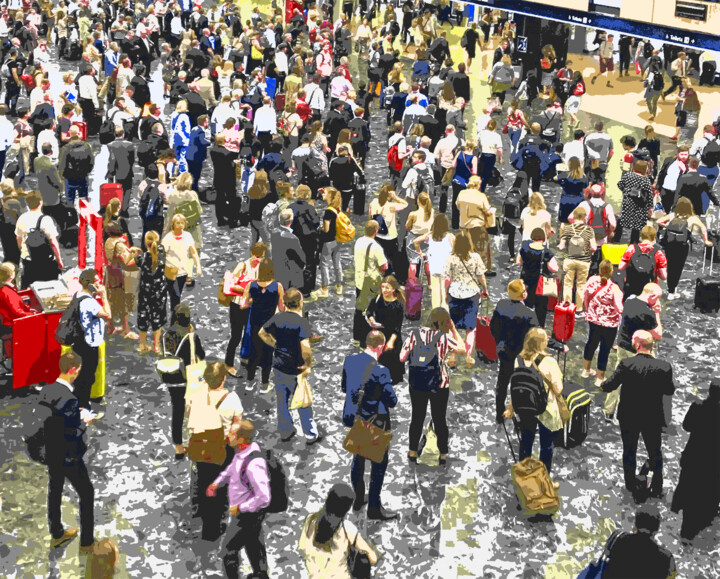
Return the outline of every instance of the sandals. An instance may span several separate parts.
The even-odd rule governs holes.
[[[143,355],[150,353],[153,349],[146,345],[148,344],[140,344],[137,349],[138,354]]]
[[[582,369],[581,375],[583,379],[589,378],[593,376],[596,376],[596,371],[592,370],[587,370],[589,371],[583,370]]]
[[[137,340],[139,339],[139,335],[137,333],[130,331],[128,331],[122,335],[123,339],[130,340]]]

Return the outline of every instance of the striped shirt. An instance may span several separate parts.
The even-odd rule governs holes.
[[[439,354],[442,376],[442,381],[439,388],[447,388],[449,385],[449,378],[446,361],[447,356],[450,350],[457,348],[457,342],[453,337],[446,333],[439,339],[437,346]],[[408,358],[415,344],[415,332],[412,332],[406,340],[400,353],[400,361],[405,362]],[[421,338],[424,344],[430,343],[434,338],[437,331],[426,327],[421,327],[419,330]]]

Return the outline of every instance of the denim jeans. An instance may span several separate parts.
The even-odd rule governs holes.
[[[547,428],[534,417],[529,417],[521,419],[520,436],[520,446],[519,459],[520,461],[532,455],[532,449],[535,437],[536,430],[539,430],[540,438],[540,453],[539,457],[546,467],[549,474],[551,470],[553,454],[553,443],[554,433]]]
[[[333,269],[335,281],[336,284],[341,284],[343,279],[340,261],[340,245],[337,241],[323,242],[320,258],[320,264],[321,284],[324,288],[330,285],[330,270]]]
[[[370,461],[371,469],[368,503],[369,508],[381,508],[381,501],[380,497],[388,463],[388,452],[386,452],[382,462],[378,463]],[[351,483],[356,495],[364,496],[365,485],[364,480],[365,464],[367,459],[359,455],[355,455],[351,468]]]
[[[87,179],[65,179],[66,193],[69,200],[73,202],[75,201],[76,197],[86,199],[88,198],[88,183]]]
[[[293,395],[297,386],[297,375],[292,375],[284,373],[274,369],[276,398],[277,400],[278,429],[282,437],[287,437],[293,431],[293,419],[288,408]],[[317,425],[313,418],[313,413],[312,406],[309,407],[297,409],[300,419],[303,431],[308,440],[312,440],[318,436],[318,430]]]

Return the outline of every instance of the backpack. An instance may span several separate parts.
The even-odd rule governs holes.
[[[262,211],[261,219],[263,223],[271,233],[277,232],[279,229],[279,205],[275,202],[271,202],[264,207]]]
[[[631,293],[639,294],[645,285],[653,281],[655,276],[655,255],[658,250],[655,246],[649,253],[645,253],[640,250],[639,244],[633,244],[634,251],[626,271],[626,276],[625,289]]]
[[[113,121],[114,116],[119,111],[115,111],[111,116],[104,120],[99,130],[99,138],[101,145],[107,145],[115,140],[115,125]]]
[[[163,210],[164,204],[158,185],[152,184],[147,187],[142,196],[140,203],[140,216],[143,221],[148,221],[157,219],[163,217]]]
[[[590,211],[589,224],[593,229],[596,241],[602,239],[608,235],[607,219],[606,212],[607,203],[603,203],[600,207],[595,207],[590,204]]]
[[[443,334],[438,331],[432,341],[427,344],[423,344],[420,332],[417,329],[412,332],[415,339],[414,344],[409,357],[409,382],[410,387],[416,390],[427,392],[437,392],[442,381],[442,371],[439,354],[437,346],[439,341]]]
[[[198,203],[193,200],[189,200],[182,203],[175,209],[175,213],[183,215],[187,221],[186,229],[191,230],[195,228],[200,221],[201,215],[201,211]]]
[[[38,220],[36,226],[28,233],[25,242],[30,258],[34,264],[48,264],[55,263],[55,257],[50,239],[41,228],[42,220],[48,215],[42,215]]]
[[[652,57],[653,53],[653,45],[649,42],[645,42],[643,46],[643,52],[642,50],[643,58],[644,58],[648,59]]]
[[[87,298],[90,299],[90,296],[84,294],[79,296],[75,295],[72,299],[70,304],[63,313],[59,321],[55,331],[55,339],[60,345],[72,346],[80,341],[84,339],[84,331],[81,324],[79,306],[81,301]]]
[[[573,231],[568,243],[568,256],[571,258],[578,258],[586,256],[586,242],[579,232],[579,228],[575,225],[573,225]]]
[[[434,195],[435,183],[434,176],[431,169],[426,165],[423,171],[415,167],[418,178],[416,184],[416,196],[423,192],[425,192],[432,196]]]
[[[519,189],[510,189],[503,203],[502,210],[503,217],[506,219],[519,219],[522,211],[525,205],[524,201],[524,197]]]
[[[402,170],[403,160],[399,156],[399,150],[398,145],[400,141],[390,147],[387,154],[388,165],[391,170],[398,171]]]
[[[5,79],[10,79],[12,75],[11,71],[8,65],[9,61],[10,63],[10,58],[3,63],[2,67],[0,67],[0,76]]]
[[[338,212],[331,207],[331,211],[335,212],[337,216],[336,221],[336,241],[342,243],[351,241],[355,236],[356,230],[347,214],[343,212]]]
[[[246,473],[249,463],[255,458],[260,457],[265,460],[270,484],[270,493],[271,497],[269,505],[263,510],[268,513],[278,513],[287,511],[289,504],[289,481],[283,465],[276,457],[270,449],[265,451],[254,451],[250,453],[241,470],[240,477],[243,482],[248,488],[252,488]]]
[[[510,391],[512,406],[515,413],[520,415],[524,413],[537,416],[545,412],[548,402],[548,393],[545,387],[545,380],[537,367],[544,357],[539,355],[532,365],[527,365],[523,359],[518,356],[519,366],[514,369],[510,382]]]
[[[65,158],[65,165],[64,174],[77,175],[77,174],[84,175],[88,174],[87,168],[92,165],[93,155],[89,147],[81,146],[83,147],[74,147],[73,150],[68,152]],[[81,155],[77,155],[72,153],[81,153]]]
[[[387,224],[384,217],[380,214],[378,214],[371,217],[378,223],[379,227],[377,234],[380,235],[387,235],[389,231]]]
[[[54,409],[46,400],[40,400],[33,410],[34,415],[24,437],[26,448],[26,453],[31,460],[40,464],[47,465],[46,432],[49,429],[56,433],[58,429],[52,427],[59,425],[61,429],[64,421],[62,417],[54,416]],[[56,424],[50,424],[52,420]]]
[[[667,245],[671,244],[686,245],[691,241],[691,232],[687,225],[687,219],[674,218],[667,226],[663,240],[664,244]]]
[[[703,149],[701,155],[701,162],[707,167],[716,167],[720,161],[720,143],[715,139],[713,139],[708,141],[708,142]]]
[[[308,181],[314,186],[319,186],[327,176],[326,172],[323,169],[321,160],[316,156],[311,154],[304,160],[302,173],[303,177],[303,181]]]
[[[665,84],[662,72],[655,72],[652,81],[652,86],[653,90],[657,91],[661,91],[664,87]]]
[[[641,203],[644,196],[644,194],[639,184],[630,188],[626,193],[626,195],[637,203]]]

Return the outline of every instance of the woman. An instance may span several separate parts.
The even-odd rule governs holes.
[[[338,215],[341,211],[342,201],[341,192],[333,187],[325,187],[322,194],[327,206],[323,216],[319,240],[321,249],[320,258],[321,289],[316,292],[316,298],[329,298],[329,287],[332,268],[337,295],[342,295],[343,288],[342,283],[343,278],[340,260],[341,243],[336,240],[336,224]]]
[[[163,237],[162,242],[166,255],[165,273],[166,277],[171,311],[173,311],[180,302],[182,293],[194,266],[198,277],[202,276],[202,270],[199,255],[192,235],[185,230],[187,219],[182,214],[175,214],[171,221],[171,231]]]
[[[88,555],[85,574],[85,579],[112,579],[115,575],[119,561],[119,551],[117,545],[113,539],[106,538],[95,541],[92,545],[92,549]]]
[[[586,89],[583,77],[581,71],[574,71],[573,76],[568,88],[569,97],[565,104],[565,110],[569,115],[571,120],[570,127],[576,129],[580,124],[578,117],[579,110],[581,105],[582,97],[585,93]]]
[[[389,274],[383,280],[377,297],[370,302],[364,314],[371,329],[381,331],[386,339],[385,350],[378,359],[378,363],[388,368],[390,372],[393,386],[403,381],[404,373],[404,365],[399,358],[399,346],[402,342],[402,326],[404,314],[405,295],[396,278]]]
[[[719,512],[720,502],[720,382],[716,377],[710,385],[708,396],[705,400],[693,402],[685,416],[682,426],[690,435],[680,461],[681,469],[677,487],[674,494],[671,507],[673,512],[684,511],[680,532],[681,538],[686,541],[693,540],[699,532],[711,524]]]
[[[492,96],[497,97],[501,105],[504,103],[506,91],[512,86],[514,79],[514,69],[513,69],[510,55],[504,54],[501,59],[493,67],[488,78],[488,82],[491,86]]]
[[[278,129],[284,140],[283,154],[286,166],[291,166],[292,161],[291,156],[292,152],[299,147],[300,132],[304,125],[302,118],[295,110],[296,104],[294,100],[286,103],[284,110],[278,121]]]
[[[238,295],[234,296],[229,307],[229,319],[231,334],[226,351],[225,362],[229,376],[237,376],[237,370],[234,364],[237,347],[241,344],[248,320],[249,314],[249,309],[243,306],[243,294],[248,284],[257,279],[258,267],[267,254],[267,246],[262,242],[258,242],[252,245],[250,258],[239,262],[232,272],[232,279],[236,281],[232,289]]]
[[[638,150],[643,149],[647,150],[650,154],[650,157],[652,161],[652,168],[651,175],[653,180],[656,178],[659,167],[659,157],[661,145],[660,141],[656,134],[652,125],[647,125],[644,130],[644,138],[639,141],[637,148]]]
[[[320,159],[323,171],[327,174],[328,168],[328,162],[327,153],[331,152],[328,143],[327,136],[323,134],[323,125],[321,121],[314,121],[310,126],[310,133],[312,137],[311,146],[319,159]]]
[[[414,330],[404,343],[399,359],[404,362],[409,358],[418,338],[426,345],[436,342],[439,363],[441,370],[441,380],[438,388],[434,391],[428,391],[427,385],[414,383],[413,378],[409,380],[412,415],[409,431],[409,447],[408,458],[410,462],[417,463],[419,442],[423,431],[429,401],[431,413],[439,451],[439,465],[445,465],[447,460],[449,432],[446,417],[450,391],[447,364],[448,354],[465,352],[463,341],[446,309],[442,307],[435,307],[430,313],[424,326],[418,330]]]
[[[228,391],[225,386],[226,382],[226,366],[221,362],[215,361],[207,364],[203,377],[203,382],[199,389],[187,398],[186,413],[188,420],[188,429],[191,434],[218,429],[218,416],[223,432],[223,440],[228,441],[232,427],[239,424],[243,416],[243,406],[237,393]],[[220,474],[231,463],[234,456],[234,449],[226,444],[226,458],[222,464],[200,461],[196,462],[197,472],[198,513],[202,520],[201,540],[215,542],[222,534],[222,524],[227,508],[227,495],[226,487],[209,497],[206,491]]]
[[[181,100],[176,104],[175,111],[171,118],[172,143],[180,172],[184,172],[188,171],[186,156],[189,142],[191,128],[190,119],[188,113],[188,104],[186,100]]]
[[[556,258],[548,246],[546,233],[543,228],[537,227],[531,233],[531,239],[522,243],[517,262],[522,267],[521,276],[527,290],[527,297],[524,301],[525,305],[535,310],[540,327],[544,329],[548,308],[548,296],[544,296],[537,291],[540,276],[551,277],[558,272],[559,268]]]
[[[190,307],[185,304],[178,304],[173,313],[175,321],[166,333],[163,340],[164,356],[178,356],[186,367],[193,362],[191,347],[194,349],[195,361],[201,361],[205,359],[205,353],[200,338],[194,331],[191,321],[191,314]],[[186,376],[182,374],[166,375],[165,379],[170,394],[172,409],[172,416],[171,427],[172,439],[175,446],[175,457],[178,461],[184,458],[186,449],[183,443],[183,419],[185,412],[185,399],[187,387]],[[194,344],[189,343],[192,338]]]
[[[249,201],[248,210],[250,222],[251,238],[251,244],[253,245],[260,239],[267,244],[271,243],[270,234],[262,219],[262,214],[266,205],[273,202],[273,197],[270,193],[268,178],[266,171],[255,171],[254,181],[248,192],[248,197]]]
[[[146,251],[135,260],[140,271],[138,298],[137,325],[140,331],[139,336],[138,353],[143,354],[150,352],[150,348],[147,344],[147,334],[150,329],[153,333],[153,350],[158,356],[161,352],[160,347],[161,330],[167,320],[167,281],[164,273],[165,265],[165,249],[159,243],[159,235],[154,231],[148,231],[144,239]]]
[[[127,219],[120,215],[121,207],[121,200],[113,197],[108,203],[105,209],[105,213],[103,217],[103,222],[104,240],[106,241],[108,237],[106,231],[110,224],[115,224],[123,231],[130,245],[132,245],[132,237],[129,230]]]
[[[185,216],[188,221],[186,229],[191,235],[195,243],[195,246],[199,251],[202,247],[202,236],[200,215],[201,217],[203,210],[196,192],[192,190],[193,178],[189,172],[185,172],[180,174],[169,191],[167,198],[167,208],[165,224],[164,235],[168,233],[172,219],[177,214]]]
[[[472,242],[469,235],[461,234],[455,237],[452,252],[446,264],[444,273],[446,280],[450,316],[456,328],[460,330],[466,330],[465,345],[466,367],[470,368],[476,363],[473,355],[475,343],[475,335],[478,313],[478,301],[484,297],[489,296],[485,277],[486,267],[479,255],[473,251]]]
[[[511,162],[518,153],[518,144],[522,136],[524,129],[529,129],[530,127],[524,113],[521,109],[520,104],[518,99],[513,99],[507,112],[507,122],[504,129],[507,133],[511,142]]]
[[[408,279],[414,278],[420,279],[421,267],[423,263],[427,264],[420,255],[427,250],[427,242],[422,243],[419,252],[415,248],[414,240],[419,237],[429,235],[435,215],[435,211],[431,200],[427,192],[422,192],[417,198],[418,208],[409,214],[405,224],[406,234],[406,245],[409,264]],[[430,274],[427,274],[428,284],[430,281]]]
[[[515,368],[533,366],[540,372],[547,394],[547,406],[544,412],[537,416],[527,413],[517,413],[520,425],[520,443],[519,460],[521,461],[532,455],[532,449],[537,429],[539,430],[540,442],[540,458],[549,473],[551,472],[553,452],[553,441],[557,434],[563,427],[557,400],[562,395],[563,385],[563,377],[557,361],[552,355],[547,352],[548,336],[544,329],[538,328],[531,328],[525,336],[523,348],[515,363]],[[507,419],[512,417],[514,413],[511,403],[504,415]],[[553,483],[555,488],[559,487],[559,483]]]
[[[298,549],[302,555],[310,579],[351,579],[348,567],[348,557],[351,546],[367,556],[372,566],[378,562],[378,556],[374,549],[360,533],[358,528],[350,521],[344,520],[356,498],[354,491],[348,484],[338,483],[331,488],[325,501],[323,509],[308,516],[304,521],[298,545]]]
[[[471,139],[467,139],[462,150],[456,157],[454,166],[455,170],[454,176],[452,182],[453,197],[451,207],[451,224],[453,229],[459,229],[459,212],[456,203],[459,192],[467,188],[468,181],[471,176],[478,174],[478,159],[474,153],[477,144]]]
[[[2,247],[4,259],[13,263],[17,266],[20,266],[20,259],[21,255],[15,232],[16,225],[19,217],[26,211],[24,200],[21,201],[12,179],[6,178],[0,184],[0,192],[2,195],[0,202],[2,206],[2,217],[0,220],[0,243]]]
[[[413,243],[416,251],[420,254],[421,258],[427,260],[430,280],[431,302],[433,308],[443,307],[447,309],[446,291],[444,278],[446,262],[449,258],[453,248],[455,237],[449,230],[448,218],[443,213],[437,213],[434,218],[430,232],[415,239]],[[427,241],[427,251],[423,252],[420,246]]]
[[[456,96],[452,84],[449,80],[446,80],[441,90],[438,95],[438,107],[436,114],[439,121],[442,118],[446,118],[448,112],[454,108]]]
[[[258,365],[261,369],[262,395],[267,393],[272,389],[269,383],[272,358],[272,349],[259,338],[259,329],[275,314],[276,310],[285,311],[282,299],[284,292],[282,285],[275,281],[274,268],[272,260],[266,257],[259,264],[257,270],[257,279],[246,286],[241,307],[250,307],[247,324],[242,343],[241,355],[247,358],[247,390],[251,391],[255,388],[253,383]]]
[[[398,63],[394,64],[391,70],[388,75],[388,84],[392,86],[396,90],[394,91],[399,91],[402,83],[407,82],[405,76],[403,72],[403,67],[402,63]]]
[[[297,236],[306,257],[306,262],[303,271],[304,284],[301,290],[304,296],[308,297],[315,288],[318,260],[318,245],[320,225],[320,219],[311,199],[312,193],[311,189],[305,185],[299,185],[295,191],[296,200],[290,204],[294,217],[292,224],[293,233]]]
[[[536,228],[540,228],[544,230],[546,234],[546,238],[554,233],[551,224],[552,219],[550,213],[547,211],[544,198],[540,192],[533,192],[530,196],[528,202],[528,206],[522,210],[520,217],[520,221],[523,233],[522,238],[523,242],[531,240],[531,233]]]
[[[622,318],[623,308],[623,292],[612,279],[614,269],[612,263],[605,259],[599,265],[599,275],[593,276],[588,280],[584,297],[584,308],[589,326],[589,335],[584,349],[582,377],[587,378],[593,375],[591,371],[592,359],[599,345],[598,363],[596,377],[596,387],[604,381],[609,357]]]
[[[556,77],[555,70],[557,66],[556,61],[556,54],[553,46],[548,44],[542,47],[542,57],[540,62],[540,66],[542,71],[541,80],[543,95],[551,95],[550,90]]]
[[[640,236],[640,230],[646,225],[652,209],[653,199],[653,191],[652,184],[647,175],[648,166],[646,161],[634,161],[633,170],[625,173],[617,185],[623,193],[619,223],[614,238],[614,242],[619,242],[625,229],[630,229],[630,243],[638,243]]]
[[[214,69],[217,75],[217,80],[220,90],[221,96],[230,95],[232,91],[232,83],[231,79],[234,72],[233,62],[228,60],[223,63],[222,67],[219,66]]]
[[[388,273],[397,272],[398,262],[398,243],[397,220],[396,215],[408,207],[408,202],[404,199],[398,198],[390,183],[385,183],[379,189],[377,198],[370,203],[368,212],[371,219],[376,219],[380,224],[380,229],[375,239],[382,247],[388,262]],[[383,229],[383,221],[385,226]]]
[[[699,125],[699,117],[701,109],[701,103],[689,77],[682,77],[682,87],[676,107],[676,128],[675,135],[669,139],[689,144],[693,142],[694,137]],[[677,111],[684,113],[684,124],[679,123],[681,116]]]
[[[503,161],[502,140],[502,136],[496,132],[497,124],[495,120],[491,119],[488,124],[486,129],[480,132],[479,139],[481,147],[481,155],[480,159],[481,173],[481,180],[480,191],[484,194],[494,172],[496,164],[502,166]]]
[[[695,215],[692,202],[685,196],[679,198],[673,211],[664,217],[658,220],[658,225],[666,228],[662,246],[667,259],[667,270],[668,300],[678,299],[679,295],[676,290],[689,253],[693,229],[699,229],[704,243],[708,247],[712,247],[713,243],[708,238],[708,231],[699,216]]]
[[[558,220],[561,223],[569,223],[569,218],[572,213],[584,200],[584,191],[588,186],[589,182],[585,175],[581,161],[576,157],[571,157],[568,162],[568,172],[567,177],[553,178],[562,187],[562,193],[560,198]]]
[[[110,301],[112,317],[108,324],[108,334],[121,333],[123,338],[129,340],[138,340],[138,335],[130,330],[129,321],[129,315],[134,309],[139,282],[140,273],[135,260],[142,252],[141,248],[131,246],[121,228],[116,223],[110,223],[104,231],[108,238],[104,245],[105,254],[108,264],[106,268],[106,285]],[[120,324],[116,326],[116,320],[120,320]]]

